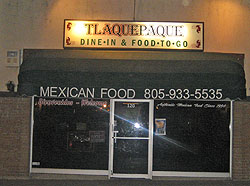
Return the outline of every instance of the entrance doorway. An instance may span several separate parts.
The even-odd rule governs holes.
[[[130,178],[143,178],[152,179],[152,154],[153,132],[153,100],[122,100],[112,99],[110,105],[111,109],[110,120],[110,135],[109,142],[110,140],[109,149],[109,178],[113,177]]]

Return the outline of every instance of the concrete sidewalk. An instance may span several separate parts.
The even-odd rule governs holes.
[[[153,180],[127,179],[123,179],[101,180],[55,180],[33,179],[27,180],[11,179],[9,180],[3,179],[1,180],[0,181],[0,186],[250,186],[250,180],[246,181],[242,181],[220,180]]]

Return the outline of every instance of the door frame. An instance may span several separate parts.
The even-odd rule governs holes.
[[[154,102],[153,100],[137,99],[111,99],[110,102],[110,114],[109,133],[109,163],[108,178],[114,177],[119,178],[139,178],[152,179],[152,171],[153,151],[153,114]],[[125,174],[113,173],[113,169],[114,151],[114,120],[115,106],[115,102],[140,102],[144,103],[145,102],[149,103],[149,134],[148,139],[143,139],[143,140],[148,140],[148,174]],[[137,140],[142,140],[141,138]]]

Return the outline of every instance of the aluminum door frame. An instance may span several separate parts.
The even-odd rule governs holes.
[[[109,179],[113,177],[120,178],[139,178],[152,179],[152,171],[153,151],[153,116],[154,102],[153,100],[137,99],[111,99],[110,102],[110,115],[109,134],[109,164],[108,177]],[[148,140],[148,174],[125,174],[113,173],[113,169],[114,151],[114,124],[115,102],[132,102],[130,103],[137,102],[143,102],[141,103],[148,102],[149,104],[149,134],[148,139],[142,139],[138,138],[137,140]]]

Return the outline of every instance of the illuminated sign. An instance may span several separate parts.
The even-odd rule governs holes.
[[[65,20],[64,25],[64,48],[98,48],[102,49],[106,48],[115,49],[115,48],[122,49],[154,49],[189,50],[204,51],[204,43],[203,38],[204,28],[203,23],[194,23],[172,22],[126,22],[104,21],[91,21],[69,20]]]

